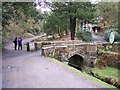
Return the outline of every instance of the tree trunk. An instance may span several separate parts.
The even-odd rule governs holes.
[[[52,37],[53,35],[53,39],[55,39],[55,33],[53,31]]]
[[[68,30],[66,28],[65,33],[67,36],[68,34]]]
[[[75,17],[71,17],[70,20],[70,28],[71,36],[71,40],[74,40],[75,36],[75,32],[76,24],[76,18]]]
[[[76,25],[76,31],[79,31],[80,29],[80,20],[78,19],[75,21],[77,22]]]
[[[61,39],[62,36],[60,32],[60,27],[58,25],[58,34]]]

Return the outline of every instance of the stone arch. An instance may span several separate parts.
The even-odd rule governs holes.
[[[68,59],[75,55],[79,55],[80,56],[84,59],[85,56],[83,56],[85,55],[78,52],[74,52],[74,53],[69,54]]]
[[[68,60],[68,65],[72,66],[80,70],[82,70],[84,63],[84,57],[81,55],[79,54],[76,54],[72,55],[69,59],[68,57],[69,62]]]

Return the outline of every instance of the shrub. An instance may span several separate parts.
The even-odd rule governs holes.
[[[105,40],[108,41],[109,41],[110,32],[112,32],[110,30],[106,30],[104,33]]]
[[[28,29],[27,32],[32,34],[36,35],[40,34],[41,31],[39,29],[35,28],[36,29]]]
[[[115,41],[118,41],[119,43],[120,39],[120,34],[117,32],[115,32]]]
[[[102,55],[105,51],[105,50],[101,48],[99,49],[98,50],[97,54],[100,55]]]
[[[27,29],[27,32],[33,34],[33,30],[31,29]]]
[[[120,34],[120,28],[118,27],[119,28],[114,28],[112,29]]]
[[[82,41],[87,41],[88,42],[92,41],[92,33],[89,31],[85,31],[81,30],[77,32],[76,35],[78,38],[84,40]]]
[[[106,30],[104,34],[105,40],[108,41],[109,41],[109,37],[111,32],[111,30]],[[117,30],[112,31],[115,33],[115,41],[120,41],[120,35],[117,31]]]

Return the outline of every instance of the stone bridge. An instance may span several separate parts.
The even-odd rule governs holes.
[[[45,41],[38,43],[37,44],[38,47],[41,47],[42,51],[42,55],[45,56],[52,57],[58,59],[60,61],[64,62],[68,62],[68,64],[74,64],[74,66],[83,66],[81,65],[93,66],[96,62],[97,55],[98,49],[102,47],[103,48],[104,46],[105,50],[109,45],[111,45],[109,42],[99,43],[85,43],[79,40],[71,40],[69,41]],[[120,43],[117,43],[117,42],[112,45],[112,46],[114,47],[118,47]],[[120,49],[116,50],[119,51],[119,50]]]
[[[69,62],[70,60],[74,62],[70,62],[72,63],[79,63],[79,61],[84,63],[85,64],[90,65],[90,63],[94,63],[96,62],[97,48],[96,44],[88,43],[82,43],[78,44],[72,43],[71,44],[59,45],[61,44],[55,45],[49,45],[49,46],[47,45],[42,48],[42,54],[45,56],[47,56],[55,58],[63,62]],[[75,62],[75,59],[79,59],[78,61],[76,60]]]

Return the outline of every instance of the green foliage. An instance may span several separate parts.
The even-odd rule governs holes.
[[[52,2],[54,3],[50,4],[52,11],[66,16],[66,18],[75,17],[80,18],[78,19],[89,20],[90,18],[90,20],[94,18],[95,13],[94,13],[96,9],[95,10],[95,5],[91,4],[91,2]]]
[[[120,28],[119,28],[115,31],[118,32],[120,35]]]
[[[76,21],[77,19],[84,20],[91,20],[93,19],[95,15],[95,9],[96,11],[95,6],[96,5],[94,5],[89,2],[55,2],[51,3],[47,3],[50,7],[53,12],[53,13],[58,14],[58,15],[57,19],[58,17],[60,21],[60,23],[59,25],[63,25],[61,27],[63,28],[64,27],[63,23],[67,20],[67,24],[68,22],[67,26],[69,30],[70,28],[71,34],[71,39],[74,40],[75,31],[76,25]],[[49,25],[53,26],[52,25],[51,23],[47,26],[51,26]],[[56,28],[53,29],[56,31]],[[59,22],[59,21],[57,22],[58,24]],[[66,19],[65,21],[63,20]],[[62,32],[61,30],[60,32]]]
[[[111,30],[107,30],[104,32],[104,36],[107,42],[108,40],[109,42],[109,39],[111,31],[113,31],[115,34],[115,41],[118,41],[119,43],[120,39],[120,35],[117,31],[119,30],[117,29],[113,29]]]
[[[107,23],[107,25],[113,26],[117,27],[118,23],[118,2],[102,2],[102,1],[98,3],[96,7],[98,12],[98,15],[103,17],[105,19],[103,21]]]
[[[89,31],[85,31],[81,30],[77,32],[76,35],[78,38],[84,40],[82,41],[87,41],[88,42],[92,41],[92,33]]]
[[[34,29],[35,27],[31,28],[30,24],[30,20],[33,20],[33,22],[31,23],[35,24],[37,23],[39,19],[43,19],[43,16],[41,15],[37,12],[35,7],[34,7],[32,2],[2,2],[2,27],[3,27],[2,31],[3,31],[2,35],[5,40],[4,40],[5,42],[8,37],[7,36],[9,33],[9,36],[14,37],[14,35],[16,35],[20,33],[20,34],[24,34],[27,31],[31,29],[33,29],[33,30],[35,31],[31,31],[32,32],[36,31],[35,32],[37,35],[38,31],[39,30],[35,30]],[[18,30],[20,31],[14,30],[10,30],[9,26],[10,24],[11,23],[17,26],[18,27],[20,28]],[[4,42],[3,43],[4,45]]]
[[[117,32],[115,32],[115,41],[118,41],[119,43],[120,39],[120,34]]]
[[[59,34],[59,36],[62,36],[63,35],[65,30],[67,30],[68,26],[68,21],[65,17],[64,19],[63,16],[56,13],[54,13],[52,14],[46,18],[46,20],[43,26],[43,29],[46,34],[47,32],[47,35],[52,34]]]
[[[117,73],[120,73],[120,70],[116,68],[110,67],[108,67],[102,70],[96,69],[98,68],[92,69],[92,72],[101,76],[106,77],[110,77],[118,80],[119,78],[119,74]]]
[[[103,48],[99,48],[97,53],[98,55],[102,55],[105,51]]]
[[[110,30],[106,30],[104,33],[105,40],[108,41],[109,41],[110,32],[112,32]]]
[[[37,11],[36,12],[35,8],[32,3],[28,2],[3,2],[2,5],[2,19],[3,17],[2,24],[4,28],[6,25],[9,25],[9,20],[12,20],[16,22],[20,22],[19,23],[24,21],[25,23],[27,20],[28,19],[31,17],[35,19],[35,18],[39,17],[39,15]]]
[[[37,35],[41,33],[41,32],[42,31],[37,28],[33,29],[29,29],[26,31],[35,35]]]

